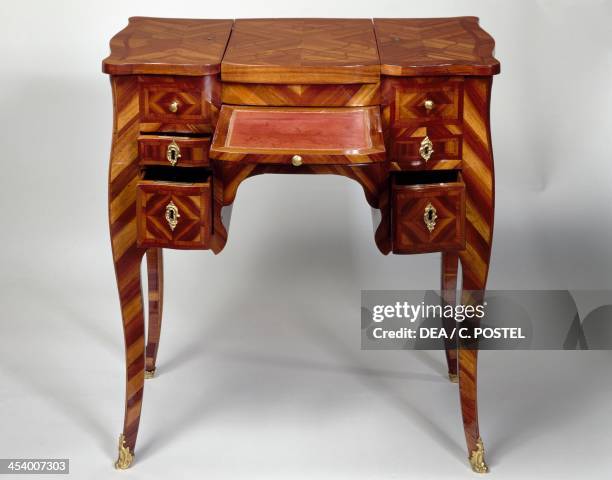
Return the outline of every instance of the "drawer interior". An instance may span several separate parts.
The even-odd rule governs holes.
[[[393,179],[394,185],[401,186],[409,186],[422,185],[456,183],[462,183],[461,175],[458,170],[430,170],[428,171],[416,171],[398,172],[393,175]]]
[[[141,176],[142,180],[164,182],[168,182],[186,184],[193,184],[208,183],[211,175],[209,170],[202,168],[184,168],[186,169],[161,166],[153,166],[145,168]]]

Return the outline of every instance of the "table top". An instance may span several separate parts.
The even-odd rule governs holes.
[[[289,19],[198,20],[131,17],[127,27],[113,37],[110,43],[111,53],[103,62],[103,72],[114,75],[138,74],[205,75],[221,73],[222,80],[228,82],[286,84],[344,84],[377,83],[381,75],[401,76],[442,75],[493,75],[500,72],[499,62],[493,57],[494,39],[479,26],[477,17],[461,17],[426,19]]]
[[[381,73],[387,75],[409,76],[422,75],[492,75],[500,73],[500,63],[493,57],[494,47],[494,39],[479,26],[479,19],[475,17],[452,17],[448,18],[416,19],[373,19],[380,55]]]
[[[127,26],[112,38],[110,42],[111,53],[103,62],[103,72],[115,75],[146,74],[191,75],[206,75],[215,74],[220,71],[220,65],[232,28],[233,20],[208,20],[131,17]]]
[[[375,35],[371,20],[367,19],[238,19],[234,24],[232,34],[222,64],[222,80],[251,83],[377,83],[380,73],[380,66]]]

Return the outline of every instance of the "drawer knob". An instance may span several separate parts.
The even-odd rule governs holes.
[[[294,155],[291,160],[292,165],[296,167],[298,167],[302,165],[303,161],[302,157],[299,155]]]
[[[433,145],[433,144],[427,135],[422,141],[420,145],[419,153],[421,157],[425,162],[429,161],[429,160],[434,152]]]
[[[175,166],[181,157],[180,147],[178,145],[175,140],[171,140],[173,141],[167,147],[166,157],[169,163],[173,166]]]
[[[176,228],[180,215],[178,209],[174,203],[171,201],[167,205],[165,211],[165,218],[172,231]]]
[[[424,210],[424,222],[430,234],[434,229],[436,225],[437,215],[437,211],[435,207],[429,201]]]
[[[432,110],[434,110],[433,109],[435,105],[434,101],[430,99],[426,99],[424,102],[424,106],[425,108],[428,112]]]
[[[169,111],[173,113],[176,113],[178,110],[179,106],[179,102],[176,100],[175,100],[171,102],[169,106]]]

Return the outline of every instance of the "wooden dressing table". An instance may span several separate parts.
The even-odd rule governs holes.
[[[154,376],[162,313],[163,285],[162,248],[223,250],[228,237],[231,207],[242,180],[265,173],[342,175],[356,180],[363,187],[366,201],[376,213],[374,241],[381,254],[442,253],[442,291],[456,291],[459,259],[462,265],[462,289],[484,292],[488,272],[493,230],[494,182],[489,117],[492,76],[500,72],[499,62],[493,57],[494,42],[473,17],[424,19],[306,19],[191,20],[136,17],[111,40],[111,55],[103,61],[103,71],[111,76],[114,115],[109,177],[109,217],[112,249],[122,313],[126,356],[126,404],[116,468],[128,468],[133,461],[145,379]],[[477,416],[477,350],[447,345],[449,379],[458,383],[469,462],[475,472],[487,472]],[[140,264],[146,254],[149,291],[149,319],[146,339]]]

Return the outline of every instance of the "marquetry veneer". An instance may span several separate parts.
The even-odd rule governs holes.
[[[462,303],[479,301],[486,286],[493,235],[494,181],[489,115],[492,76],[499,73],[499,63],[493,56],[494,40],[479,26],[476,17],[425,19],[283,19],[197,20],[134,17],[111,41],[111,54],[103,63],[103,71],[111,76],[114,116],[109,178],[109,218],[112,248],[123,321],[126,364],[125,414],[116,467],[128,468],[133,460],[140,419],[144,381],[155,373],[163,303],[163,248],[223,250],[227,242],[231,208],[242,180],[262,174],[334,174],[353,179],[362,186],[366,201],[375,212],[374,241],[381,254],[442,252],[441,284],[444,302],[456,303],[459,260],[462,266]],[[469,460],[474,471],[485,472],[484,449],[479,431],[477,405],[477,349],[448,341],[445,351],[450,379],[459,383],[459,396]],[[147,256],[149,321],[146,338],[140,266],[143,256]],[[463,323],[473,329],[475,320]]]

